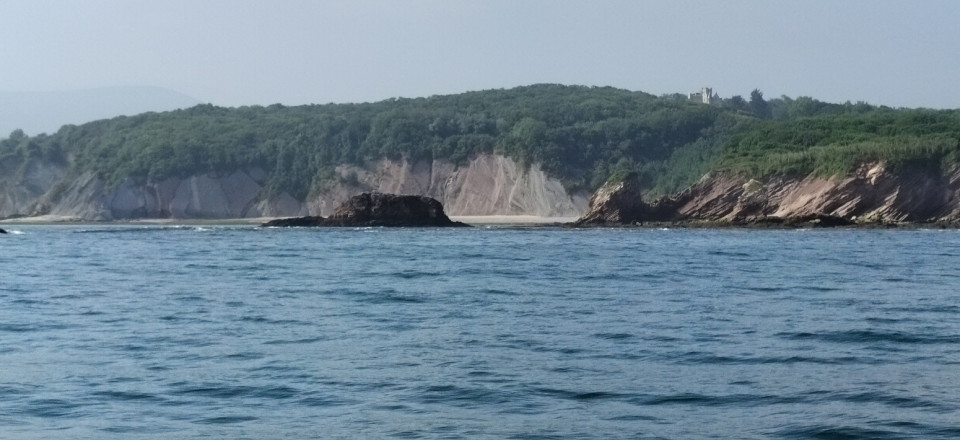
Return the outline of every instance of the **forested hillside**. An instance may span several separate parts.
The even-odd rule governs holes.
[[[505,90],[492,90],[426,98],[388,100],[374,103],[226,108],[203,105],[184,110],[102,120],[78,126],[65,126],[53,134],[28,137],[18,130],[0,143],[0,162],[40,159],[70,164],[77,173],[91,170],[111,186],[129,178],[142,182],[257,166],[268,172],[267,192],[285,191],[301,199],[344,177],[333,173],[337,165],[362,163],[380,158],[441,159],[460,164],[481,153],[499,153],[525,164],[538,163],[546,173],[560,179],[568,190],[593,190],[617,170],[637,170],[648,193],[669,193],[689,185],[712,168],[747,174],[794,173],[842,173],[859,161],[881,159],[897,163],[919,162],[937,164],[957,162],[960,137],[960,112],[894,109],[863,104],[827,104],[808,98],[765,100],[758,90],[746,100],[736,95],[717,105],[693,104],[679,95],[661,96],[610,88],[551,85],[536,85]]]

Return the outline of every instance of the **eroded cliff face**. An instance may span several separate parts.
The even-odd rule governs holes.
[[[905,169],[896,173],[890,172],[883,163],[867,163],[848,176],[827,178],[815,176],[797,178],[774,176],[761,180],[747,180],[742,178],[709,174],[683,193],[668,199],[673,204],[677,219],[748,221],[772,217],[786,219],[817,215],[831,216],[861,222],[931,222],[960,220],[960,167],[946,171],[923,169]]]
[[[557,179],[550,178],[536,166],[522,170],[518,164],[506,157],[494,155],[481,155],[460,168],[444,161],[397,162],[382,160],[363,168],[348,166],[337,168],[342,176],[356,176],[356,184],[339,183],[311,200],[308,205],[311,215],[328,215],[337,206],[359,192],[375,191],[386,193],[422,195],[434,198],[441,202],[449,215],[457,216],[508,215],[530,215],[546,217],[575,217],[586,211],[587,193],[568,194]]]
[[[44,163],[37,161],[0,163],[0,218],[47,215],[65,219],[101,221],[144,218],[243,218],[329,215],[333,209],[358,193],[372,191],[433,197],[443,203],[449,215],[504,215],[577,216],[586,208],[586,194],[569,195],[557,179],[548,178],[537,166],[524,170],[509,158],[485,154],[460,167],[444,161],[428,161],[414,162],[381,160],[363,167],[343,166],[337,169],[344,178],[308,200],[298,200],[286,193],[268,197],[263,197],[263,187],[268,177],[263,170],[256,168],[193,176],[185,179],[169,179],[158,183],[140,184],[130,179],[111,189],[93,174],[70,175],[69,164]]]

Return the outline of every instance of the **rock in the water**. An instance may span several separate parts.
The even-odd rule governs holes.
[[[5,229],[0,228],[0,234],[5,234],[8,232],[4,230]]]
[[[589,202],[589,211],[574,222],[574,226],[611,225],[625,225],[643,222],[644,205],[642,201],[640,187],[637,174],[631,172],[622,177],[611,179],[593,194]]]
[[[272,220],[262,224],[261,226],[268,227],[306,227],[323,226],[324,218],[319,216],[308,216],[304,217],[285,218]]]
[[[352,198],[340,206],[328,218],[316,217],[306,217],[274,220],[263,224],[263,226],[351,226],[428,227],[468,226],[462,223],[451,221],[444,212],[442,204],[436,200],[428,197],[377,193],[363,193]]]
[[[353,197],[335,210],[325,221],[328,225],[347,226],[462,226],[462,223],[451,221],[444,212],[442,204],[433,198],[423,196],[401,195],[374,193],[364,193]]]

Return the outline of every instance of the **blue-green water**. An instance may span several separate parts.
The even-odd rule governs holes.
[[[253,227],[12,226],[0,243],[0,438],[565,438],[891,438],[960,438],[960,231],[809,230],[793,231],[720,230],[410,229],[262,229]]]

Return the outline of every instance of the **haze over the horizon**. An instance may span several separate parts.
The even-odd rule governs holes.
[[[392,97],[414,97],[542,83],[612,86],[657,94],[694,91],[709,85],[722,96],[743,95],[758,87],[767,96],[809,96],[829,102],[860,101],[899,107],[960,108],[960,55],[960,1],[944,0],[909,2],[887,0],[719,1],[576,1],[554,0],[415,1],[175,0],[160,2],[137,0],[50,1],[9,0],[0,3],[0,51],[6,59],[0,73],[0,91],[62,90],[137,85],[162,87],[222,106],[375,101]]]

